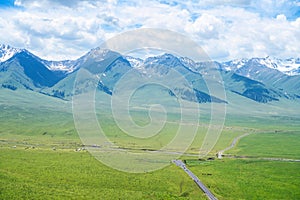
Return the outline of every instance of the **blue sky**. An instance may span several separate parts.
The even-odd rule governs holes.
[[[0,6],[3,7],[14,6],[14,0],[0,0]]]
[[[64,59],[73,59],[77,58],[93,48],[97,47],[104,41],[122,32],[139,28],[162,28],[172,30],[183,34],[197,42],[208,54],[214,60],[227,60],[240,58],[272,56],[281,58],[300,57],[300,0],[203,0],[199,1],[153,0],[146,1],[138,0],[19,0],[0,0],[0,43],[9,44],[16,47],[25,48],[44,58],[57,60]]]

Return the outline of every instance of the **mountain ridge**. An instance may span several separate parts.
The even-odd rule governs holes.
[[[260,103],[267,103],[284,99],[296,100],[300,99],[300,82],[299,75],[288,75],[277,70],[278,66],[276,63],[272,65],[270,58],[257,58],[237,60],[221,63],[215,61],[201,62],[196,62],[188,58],[178,57],[167,53],[143,59],[125,56],[113,51],[107,49],[95,48],[76,60],[54,61],[50,61],[44,60],[36,56],[25,49],[21,50],[9,46],[1,45],[2,49],[0,50],[3,62],[0,62],[0,87],[15,90],[19,88],[32,90],[44,94],[63,99],[70,99],[74,94],[73,87],[77,72],[84,69],[100,77],[97,89],[112,96],[114,88],[120,79],[133,69],[142,76],[157,76],[161,78],[167,77],[171,70],[175,70],[184,77],[191,84],[192,88],[177,84],[175,80],[169,80],[176,94],[170,93],[169,94],[185,100],[201,103],[231,103],[210,94],[207,85],[202,75],[210,74],[211,66],[218,70],[223,79],[225,89],[227,93],[233,93],[238,95],[242,98],[247,98]],[[300,59],[289,59],[289,62],[295,62],[295,66],[298,64]],[[80,87],[85,88],[84,84]]]
[[[241,69],[250,62],[256,62],[260,65],[266,67],[270,69],[274,69],[280,72],[289,76],[293,76],[300,75],[300,58],[293,58],[281,59],[274,57],[268,56],[265,57],[241,58],[223,62],[213,61],[221,65],[224,70],[231,71],[236,71]],[[89,54],[94,51],[99,51],[99,48],[94,48],[88,52],[84,55],[75,60],[63,60],[57,61],[47,60],[39,58],[50,70],[59,71],[64,71],[70,73],[76,70],[76,66],[78,61]],[[0,44],[0,63],[6,61],[12,57],[17,53],[22,51],[26,51],[30,53],[30,51],[23,49],[15,48],[9,45]],[[145,59],[137,58],[130,56],[123,56],[130,61],[132,65],[137,67],[140,63],[144,62],[148,59],[153,59],[157,56],[151,56]],[[193,65],[197,65],[197,62],[190,60],[192,59],[182,57],[178,57],[179,60],[189,62]],[[101,49],[101,51],[105,52],[110,51],[107,49],[105,50]],[[159,56],[163,55],[158,55]]]

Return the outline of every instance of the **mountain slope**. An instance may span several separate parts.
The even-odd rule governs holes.
[[[289,98],[297,98],[300,93],[300,75],[288,75],[280,71],[279,68],[280,68],[278,63],[283,61],[277,59],[273,62],[270,58],[253,58],[251,59],[245,59],[223,63],[222,68],[227,71],[231,71],[245,77],[247,77],[260,82],[271,87],[276,88],[283,93]],[[291,60],[295,63],[296,68],[300,69],[300,65],[298,59],[288,59],[288,61]]]
[[[0,67],[1,77],[0,82],[2,85],[2,87],[15,88],[15,89],[19,88],[23,88],[32,90],[36,90],[39,88],[48,87],[52,86],[64,77],[64,73],[60,72],[55,72],[50,70],[41,62],[39,58],[25,50],[20,52],[16,53],[9,59],[4,62],[0,63]]]
[[[113,90],[114,86],[122,76],[132,68],[129,62],[125,59],[118,53],[109,50],[96,48],[92,50],[85,55],[80,58],[75,66],[76,70],[70,73],[64,78],[52,87],[44,89],[42,92],[51,96],[62,98],[69,99],[76,93],[76,94],[84,92],[88,87],[88,85],[94,84],[99,90],[111,95]],[[81,71],[83,71],[86,70],[92,75],[97,76],[93,78],[85,77],[79,77],[83,80],[77,82],[76,89],[73,88],[78,74],[81,74]],[[94,81],[97,80],[97,82]]]

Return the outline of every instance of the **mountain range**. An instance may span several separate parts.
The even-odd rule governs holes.
[[[283,100],[296,101],[300,101],[300,58],[278,59],[269,57],[263,58],[258,58],[242,59],[225,62],[208,61],[206,62],[196,62],[188,58],[182,57],[177,57],[168,53],[143,59],[125,56],[111,50],[98,48],[93,49],[86,54],[76,60],[54,61],[50,61],[42,59],[25,49],[19,49],[11,47],[8,45],[0,45],[0,88],[12,90],[16,91],[21,89],[30,90],[43,94],[66,100],[70,100],[74,93],[73,86],[78,72],[83,69],[87,70],[92,74],[100,74],[101,76],[97,85],[98,90],[112,96],[115,87],[118,82],[125,74],[134,69],[139,76],[156,76],[164,78],[171,70],[175,70],[183,76],[193,86],[190,88],[185,85],[178,85],[175,80],[171,80],[173,86],[172,90],[164,88],[159,90],[164,90],[171,96],[175,96],[191,102],[206,103],[213,102],[230,104],[231,102],[226,99],[211,95],[204,80],[203,75],[208,73],[211,65],[216,66],[223,80],[224,86],[227,94],[231,94],[240,100],[247,99],[260,103],[265,104],[272,102],[279,102]],[[83,90],[86,83],[82,83]]]

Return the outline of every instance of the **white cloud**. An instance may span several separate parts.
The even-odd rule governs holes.
[[[229,7],[223,7],[221,13],[219,9],[213,9],[204,11],[217,18],[222,19],[225,24],[222,32],[219,31],[219,35],[218,40],[210,41],[203,45],[212,57],[216,57],[220,59],[231,59],[243,57],[263,57],[269,55],[280,57],[299,57],[300,43],[300,39],[298,39],[299,31],[294,21],[287,21],[284,15],[280,15],[276,18],[270,18],[262,17],[259,13],[255,13],[248,11],[243,8]],[[222,54],[228,57],[220,58],[219,54],[215,56],[215,52],[220,52],[221,50]],[[227,54],[223,53],[227,50]]]
[[[281,15],[277,15],[276,18],[278,20],[282,21],[286,21],[287,19],[285,15],[283,14],[279,14]]]
[[[124,0],[99,0],[95,1],[85,0],[15,0],[15,8],[0,8],[0,31],[7,34],[0,34],[0,43],[6,43],[18,47],[27,48],[43,58],[54,59],[78,58],[90,49],[98,46],[105,40],[121,32],[141,27],[165,28],[185,34],[198,42],[208,53],[214,59],[224,60],[245,57],[262,57],[268,55],[279,57],[299,57],[300,47],[300,20],[295,13],[300,10],[297,1],[278,0],[262,0],[240,1],[236,0],[190,1],[181,2],[177,1],[160,2],[155,0],[149,1],[136,0],[132,1]]]
[[[22,6],[22,1],[20,0],[15,0],[14,3],[15,6]]]
[[[292,26],[298,29],[300,29],[300,16],[299,18],[292,22],[291,23]]]
[[[185,29],[187,33],[190,33],[198,35],[201,39],[211,39],[215,38],[215,39],[219,38],[219,33],[223,31],[224,31],[224,25],[223,20],[212,15],[205,13],[204,13],[193,22],[187,24]]]

